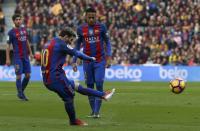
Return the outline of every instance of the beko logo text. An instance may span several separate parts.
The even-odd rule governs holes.
[[[1,67],[0,68],[0,79],[6,78],[10,78],[13,79],[17,76],[15,76],[15,72],[14,68],[12,69],[8,69]]]
[[[119,68],[114,70],[112,69],[107,69],[106,71],[106,75],[105,73],[106,78],[110,79],[114,78],[123,79],[141,79],[142,75],[142,71],[139,69],[131,69],[127,67],[123,67],[125,68]]]
[[[161,79],[166,79],[181,78],[186,79],[188,76],[188,71],[185,69],[180,69],[177,67],[175,67],[171,69],[165,69],[161,67],[160,66],[159,73]]]

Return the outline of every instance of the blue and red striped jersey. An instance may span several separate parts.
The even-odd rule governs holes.
[[[81,47],[83,47],[83,52],[89,56],[94,57],[96,58],[97,62],[99,62],[105,60],[106,56],[111,56],[111,44],[109,39],[107,30],[105,25],[98,22],[97,22],[92,26],[90,26],[86,23],[83,24],[78,27],[77,30],[78,39],[76,43],[76,49],[79,50],[80,50]],[[75,56],[73,59],[74,64],[75,63],[77,58]],[[103,44],[105,43],[106,45]]]
[[[14,57],[15,59],[22,58],[28,58],[29,52],[27,43],[28,39],[28,37],[26,29],[23,27],[19,27],[21,28],[15,28],[11,29],[8,33],[8,39],[7,43],[10,44],[14,45],[13,46]]]
[[[65,78],[65,71],[63,70],[63,66],[65,62],[67,54],[68,55],[75,56],[80,58],[83,59],[91,61],[93,60],[91,57],[87,56],[79,51],[78,51],[74,49],[68,44],[64,41],[57,37],[55,37],[48,43],[44,45],[41,56],[41,68],[43,77],[43,81],[45,84],[49,84],[62,79],[64,76]]]

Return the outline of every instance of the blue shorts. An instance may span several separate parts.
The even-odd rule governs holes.
[[[98,63],[96,62],[83,63],[83,68],[85,79],[86,84],[92,84],[96,82],[102,82],[104,81],[105,73],[105,66],[106,62],[104,61],[102,61]]]
[[[31,68],[29,59],[25,59],[23,58],[21,59],[16,59],[15,62],[15,74],[17,75],[21,75],[23,73],[31,73]]]
[[[50,84],[46,85],[45,86],[50,90],[58,94],[60,98],[64,101],[67,101],[72,100],[75,94],[75,85],[73,80],[68,80],[65,76],[64,78],[54,81]]]

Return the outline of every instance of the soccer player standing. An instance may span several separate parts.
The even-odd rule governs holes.
[[[72,48],[70,45],[73,41],[76,35],[75,34],[71,29],[67,28],[60,31],[59,36],[52,39],[49,43],[45,45],[42,51],[41,67],[44,85],[50,90],[53,91],[59,95],[62,99],[64,101],[65,109],[69,117],[70,121],[70,125],[86,125],[88,124],[76,118],[76,115],[74,105],[74,91],[76,91],[84,95],[89,95],[97,97],[101,99],[103,99],[107,100],[111,98],[115,90],[114,88],[112,91],[102,92],[82,87],[79,83],[72,80],[69,80],[66,76],[65,72],[62,67],[65,62],[66,58],[66,54],[67,55],[75,56],[88,61],[94,61],[97,59],[94,57],[90,57]]]
[[[6,64],[9,65],[11,64],[10,55],[10,51],[11,43],[13,47],[14,59],[14,63],[16,78],[16,85],[18,93],[17,95],[19,99],[26,101],[28,100],[25,95],[24,92],[26,87],[29,82],[31,70],[29,58],[29,56],[30,56],[32,60],[33,56],[28,38],[27,32],[25,28],[20,26],[22,25],[22,16],[19,14],[14,14],[12,17],[13,22],[15,26],[15,27],[11,29],[8,33],[8,37],[6,53]],[[25,76],[22,81],[21,79],[22,73],[25,73]]]
[[[85,23],[81,25],[77,28],[78,39],[76,45],[76,50],[80,50],[81,45],[83,48],[83,52],[89,56],[97,58],[96,59],[96,61],[86,61],[88,60],[83,61],[83,68],[85,76],[85,81],[87,85],[88,88],[90,88],[94,89],[94,83],[96,83],[96,89],[99,91],[103,91],[103,87],[105,72],[105,68],[109,68],[111,64],[111,46],[106,27],[105,25],[100,23],[96,21],[96,13],[95,9],[91,8],[87,8],[85,13],[86,17],[86,23]],[[90,96],[89,97],[89,102],[92,110],[91,115],[88,116],[91,117],[98,118],[100,117],[99,113],[102,101],[102,100],[96,97]],[[73,60],[73,69],[76,73],[77,70],[76,57],[74,57]]]

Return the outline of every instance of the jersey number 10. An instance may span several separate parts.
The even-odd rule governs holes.
[[[48,65],[48,64],[49,50],[47,49],[44,50],[42,50],[41,59],[41,65],[45,67]]]

